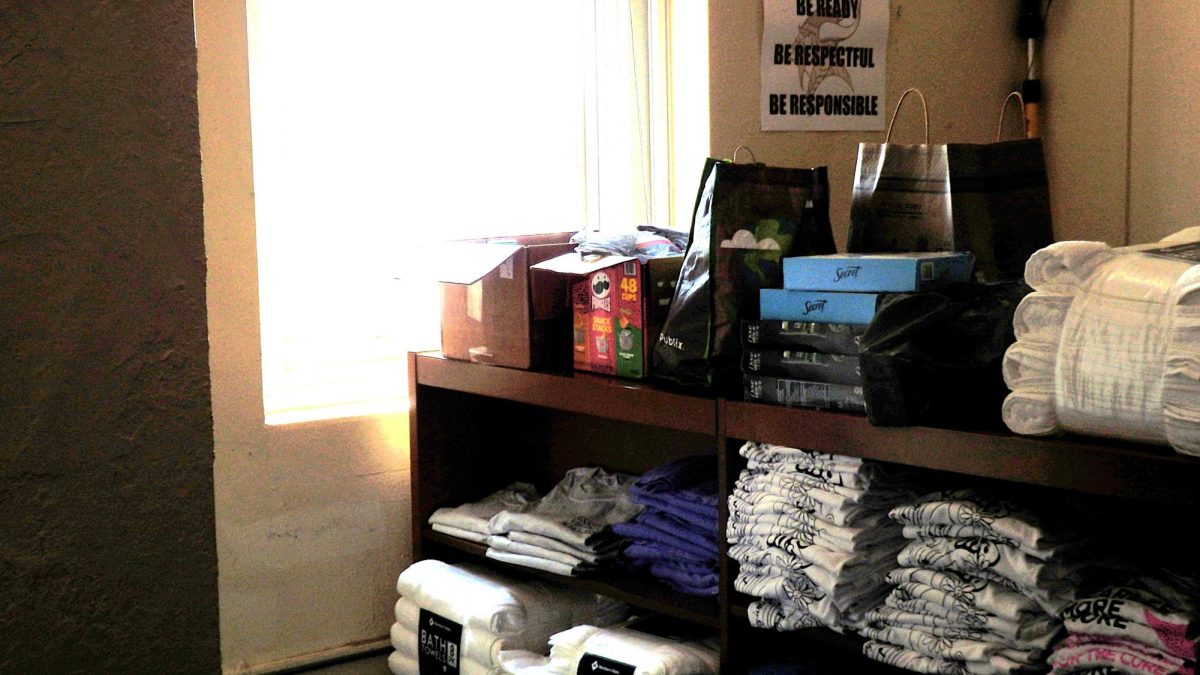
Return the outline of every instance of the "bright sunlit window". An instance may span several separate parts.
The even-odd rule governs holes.
[[[270,424],[399,410],[406,406],[405,351],[437,346],[438,329],[431,280],[437,273],[437,242],[455,238],[593,229],[628,230],[641,223],[687,229],[708,142],[707,3],[690,0],[535,0],[416,3],[393,0],[247,0],[256,218],[259,257],[265,414]]]

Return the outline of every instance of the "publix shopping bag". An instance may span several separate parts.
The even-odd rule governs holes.
[[[1021,279],[1028,256],[1053,242],[1047,177],[1041,141],[1036,138],[980,144],[959,143],[929,144],[927,114],[925,143],[917,145],[891,144],[891,124],[884,143],[860,143],[852,197],[848,250],[855,252],[882,252],[951,250],[972,252],[976,260],[976,276],[981,281],[1004,281]],[[909,89],[900,99],[890,122],[908,94],[921,92]]]
[[[758,289],[782,286],[782,258],[792,256],[835,252],[829,217],[827,168],[785,168],[756,163],[743,164],[710,158],[705,165],[693,217],[690,239],[669,312],[652,354],[651,375],[680,385],[740,389],[740,379],[737,375],[740,352],[739,319],[758,319]]]

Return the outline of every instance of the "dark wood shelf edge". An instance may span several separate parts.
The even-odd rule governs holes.
[[[974,432],[925,427],[875,427],[864,416],[743,402],[721,401],[718,413],[726,438],[767,442],[944,471],[1070,490],[1104,496],[1113,496],[1192,506],[1200,504],[1200,459],[1179,455],[1169,449],[1076,437],[1053,438],[1021,436],[1005,432]]]
[[[652,580],[616,573],[579,577],[568,577],[486,558],[487,545],[461,539],[440,533],[428,528],[423,528],[422,537],[424,541],[451,548],[485,560],[489,564],[550,580],[572,587],[607,596],[640,608],[716,629],[720,627],[721,613],[717,598],[704,598],[684,595]]]
[[[583,373],[548,373],[482,365],[448,359],[435,352],[415,354],[417,384],[492,397],[549,408],[700,434],[713,435],[716,423],[716,399],[671,391],[643,382]]]

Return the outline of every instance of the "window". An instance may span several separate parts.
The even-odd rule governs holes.
[[[266,417],[269,423],[399,409],[405,401],[404,351],[436,344],[437,329],[431,285],[438,241],[455,238],[601,228],[626,230],[642,222],[686,228],[708,141],[706,20],[703,2],[659,0],[542,0],[411,3],[394,0],[247,0]]]

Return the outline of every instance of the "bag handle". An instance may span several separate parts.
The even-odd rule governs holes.
[[[929,130],[928,111],[926,102],[922,92],[916,88],[910,88],[904,91],[897,103],[889,122],[886,137],[884,143],[889,143],[897,115],[906,97],[911,93],[915,93],[920,100],[923,108],[923,116],[925,132],[925,137],[924,144],[929,145]]]
[[[1024,111],[1024,100],[1020,91],[1014,90],[1008,94],[1002,105],[1000,115],[996,136],[996,140],[998,143],[1001,139],[1005,115],[1011,100],[1015,99],[1018,103],[1022,112]]]
[[[739,145],[734,150],[732,158],[732,162],[736,163],[737,159],[738,151],[745,150],[750,156],[751,162],[757,164],[757,160],[754,154],[751,149],[747,146],[743,145]]]

